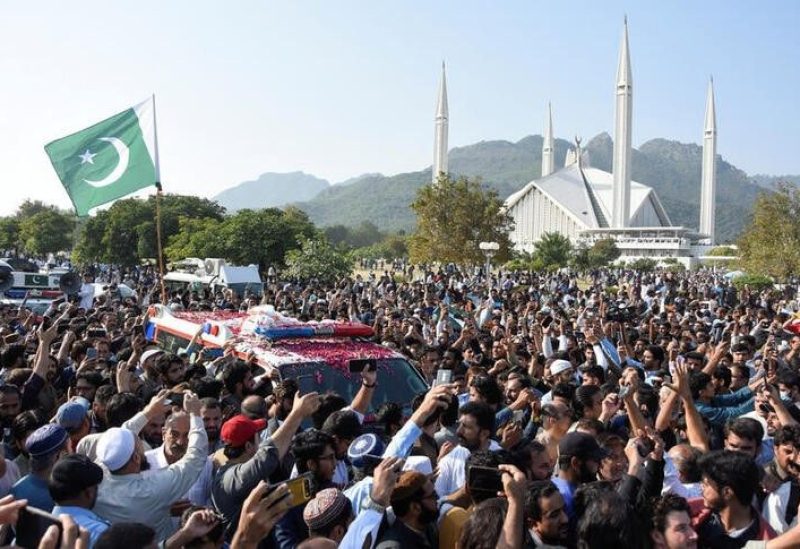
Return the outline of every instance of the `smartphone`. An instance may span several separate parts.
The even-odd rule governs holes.
[[[69,322],[67,321],[62,321],[57,324],[57,335],[62,335],[68,330],[69,326]]]
[[[312,499],[315,495],[313,487],[313,473],[308,472],[293,479],[291,479],[285,482],[289,492],[292,506],[303,505]]]
[[[316,384],[314,378],[314,376],[309,374],[310,375],[301,375],[296,378],[300,395],[304,395],[316,391]]]
[[[648,437],[643,439],[637,443],[637,450],[641,457],[645,457],[649,455],[653,451],[655,447],[655,442]]]
[[[550,316],[546,316],[543,320],[541,324],[543,328],[546,328],[550,326],[554,320],[554,317]]]
[[[56,525],[59,531],[58,540],[56,547],[60,547],[63,527],[59,519],[53,515],[35,507],[27,506],[19,510],[19,516],[15,530],[16,538],[15,545],[28,548],[38,547],[41,540],[50,526]]]
[[[467,480],[468,487],[470,494],[476,494],[496,496],[498,493],[503,491],[502,478],[502,473],[498,468],[473,466],[468,469]]]
[[[354,359],[349,361],[349,371],[352,373],[360,373],[363,371],[367,371],[371,372],[377,370],[377,359],[367,358],[369,359]]]
[[[86,350],[86,358],[91,359],[92,359],[96,358],[97,354],[97,352],[95,348],[91,347]]]
[[[452,383],[453,372],[452,370],[438,369],[437,372],[436,378],[433,384],[434,387],[440,385],[444,385]]]
[[[87,336],[90,338],[104,338],[108,335],[105,329],[100,329],[92,328],[94,329],[89,329],[87,332]]]
[[[626,385],[621,387],[618,393],[619,398],[621,399],[626,397],[630,390],[630,386]]]

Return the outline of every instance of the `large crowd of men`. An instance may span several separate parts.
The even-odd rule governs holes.
[[[277,377],[229,352],[214,358],[193,340],[180,353],[169,353],[144,338],[147,306],[160,298],[159,280],[151,269],[87,268],[84,288],[73,300],[55,301],[42,316],[18,305],[0,305],[0,421],[4,430],[0,467],[0,543],[23,539],[37,508],[59,518],[40,535],[39,547],[298,548],[449,548],[474,549],[543,547],[592,548],[800,548],[800,342],[796,286],[788,284],[761,291],[737,287],[719,272],[601,270],[581,274],[496,273],[489,278],[453,267],[403,266],[404,273],[362,274],[330,285],[270,278],[262,297],[187,289],[166,296],[175,311],[245,310],[260,303],[301,320],[358,321],[374,327],[374,341],[404,354],[432,387],[409,403],[372,402],[378,374],[365,368],[352,402],[332,392],[300,394],[296,381]],[[123,299],[115,289],[122,282],[137,292]],[[92,281],[107,284],[106,294],[95,296]]]

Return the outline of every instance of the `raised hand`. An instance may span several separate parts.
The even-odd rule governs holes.
[[[311,392],[301,396],[297,391],[293,403],[293,410],[297,410],[304,417],[310,417],[319,407],[320,403],[319,398],[319,394],[315,392]]]

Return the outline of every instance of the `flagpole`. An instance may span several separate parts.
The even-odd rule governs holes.
[[[157,247],[160,284],[161,294],[161,303],[167,305],[167,297],[164,276],[165,276],[164,267],[162,243],[162,237],[161,210],[160,205],[162,194],[162,188],[160,176],[159,155],[158,149],[157,126],[156,107],[155,94],[152,94],[153,112],[154,148],[155,185],[157,190],[155,202]]]

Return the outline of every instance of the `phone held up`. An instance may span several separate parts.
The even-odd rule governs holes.
[[[444,385],[448,384],[452,382],[453,370],[438,369],[437,372],[436,378],[434,381],[433,386]]]
[[[59,529],[58,544],[59,548],[62,535],[63,527],[59,519],[53,515],[35,507],[27,506],[19,510],[19,517],[15,527],[16,541],[16,545],[20,547],[38,547],[41,540],[50,526],[54,525]]]
[[[278,488],[281,484],[286,484],[288,491],[287,495],[290,499],[292,507],[305,504],[315,496],[315,492],[313,484],[313,473],[309,472],[297,477],[274,485],[270,487],[265,497],[274,490]]]
[[[502,475],[502,471],[496,468],[490,467],[473,466],[469,468],[467,482],[470,494],[474,495],[478,494],[493,497],[497,496],[498,493],[503,492]]]
[[[377,370],[377,359],[367,358],[369,359],[354,359],[349,361],[349,371],[352,373],[360,373],[363,371],[367,371],[372,372]]]

